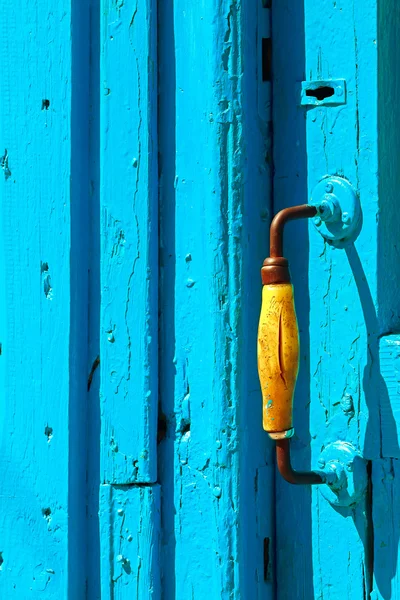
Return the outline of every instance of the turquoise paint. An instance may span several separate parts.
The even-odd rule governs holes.
[[[100,381],[99,373],[100,341],[100,203],[100,145],[99,141],[100,83],[100,8],[97,0],[92,0],[90,4],[90,32],[87,37],[90,47],[89,108],[89,125],[88,129],[89,143],[89,185],[88,204],[89,216],[88,233],[89,257],[88,292],[89,296],[88,327],[87,373],[92,373],[91,385],[88,391],[87,412],[87,483],[86,497],[87,505],[87,538],[90,542],[90,550],[87,557],[87,598],[100,599],[100,542],[99,519],[100,459],[100,445],[101,427],[99,395]]]
[[[194,7],[162,5],[157,26],[156,2],[56,4],[48,0],[36,8],[2,6],[1,143],[5,149],[1,162],[1,348],[0,363],[2,447],[1,545],[0,576],[1,596],[53,598],[145,597],[149,585],[154,597],[171,597],[185,597],[201,598],[210,592],[227,597],[273,597],[272,447],[261,430],[254,342],[259,310],[258,270],[264,251],[270,213],[270,165],[264,162],[269,149],[270,82],[261,82],[258,38],[269,34],[270,10],[238,3]],[[120,505],[128,508],[129,532],[120,530]],[[158,306],[158,285],[161,280],[165,303]],[[158,141],[161,145],[160,178],[157,172]],[[178,263],[170,270],[169,247]],[[207,52],[194,40],[202,38]]]
[[[382,458],[400,458],[399,436],[400,414],[400,408],[399,404],[400,400],[399,390],[400,372],[400,335],[390,335],[381,338],[379,344],[379,357],[382,377],[380,391],[380,409],[382,444]]]
[[[160,411],[166,423],[166,435],[159,445],[159,480],[161,484],[162,560],[162,589],[165,598],[272,598],[273,565],[264,565],[263,552],[273,554],[273,526],[270,501],[272,475],[269,444],[262,431],[256,366],[255,343],[260,303],[258,270],[267,244],[269,208],[269,168],[264,159],[268,148],[268,125],[259,118],[259,98],[267,94],[258,91],[256,46],[257,6],[245,7],[238,2],[187,4],[166,2],[159,6],[159,56],[160,272],[161,335],[160,340]],[[243,94],[244,81],[250,93]]]
[[[128,598],[146,598],[153,600],[161,598],[159,561],[160,509],[160,486],[133,487],[117,485],[101,485],[100,506],[101,567],[102,577],[101,598],[105,600],[124,600]]]
[[[0,472],[0,598],[37,598],[238,599],[349,598],[395,598],[398,593],[398,394],[396,390],[399,328],[396,190],[398,131],[392,109],[399,95],[388,65],[398,63],[396,41],[400,12],[394,1],[332,1],[276,2],[271,10],[260,3],[155,1],[84,3],[44,0],[33,6],[18,1],[1,7],[0,140]],[[327,174],[346,177],[360,194],[364,223],[355,243],[343,249],[328,247],[312,224],[289,224],[285,243],[295,285],[302,349],[295,413],[294,463],[297,468],[317,468],[321,450],[337,440],[352,443],[368,461],[373,492],[355,508],[332,507],[319,489],[293,488],[274,475],[273,445],[262,430],[255,343],[260,304],[259,267],[267,253],[270,217],[280,208],[307,201],[317,181]],[[301,88],[335,82],[335,100],[301,107]],[[272,33],[273,43],[272,85],[261,55]]]
[[[374,533],[380,500],[386,489],[386,482],[377,483],[382,447],[397,445],[393,431],[393,402],[388,402],[379,350],[379,335],[398,330],[397,286],[398,272],[393,240],[397,237],[398,217],[394,211],[397,170],[393,162],[398,143],[388,130],[394,118],[392,109],[396,85],[386,74],[397,53],[391,30],[398,26],[399,11],[394,2],[380,3],[378,12],[376,2],[314,2],[306,0],[295,7],[284,1],[274,12],[274,35],[283,41],[274,49],[274,161],[276,169],[274,184],[275,209],[308,200],[315,185],[325,175],[338,175],[346,178],[358,191],[363,214],[362,228],[355,242],[340,249],[328,245],[312,226],[294,224],[286,239],[286,254],[291,262],[300,327],[303,363],[295,400],[295,425],[297,433],[293,441],[294,464],[299,468],[315,467],[321,450],[331,442],[346,441],[353,444],[370,463],[373,479],[372,493],[379,505],[370,495],[354,509],[332,509],[320,490],[291,489],[282,481],[278,482],[277,505],[285,516],[277,524],[279,598],[319,598],[328,593],[330,598],[377,597],[387,598],[396,569],[392,566],[385,571]],[[331,80],[346,80],[346,104],[305,107],[295,105],[295,83]],[[387,531],[378,534],[397,537],[396,528],[387,523]],[[384,443],[380,423],[389,425]],[[386,414],[381,410],[384,399]]]
[[[158,375],[158,308],[157,139],[157,102],[156,14],[153,0],[144,1],[139,6],[135,1],[122,3],[105,0],[101,5],[100,72],[100,180],[101,242],[100,390],[102,431],[101,468],[103,483],[129,484],[135,482],[157,482],[156,443],[157,433]]]
[[[80,226],[85,227],[85,215],[77,198],[86,182],[78,171],[78,164],[88,156],[80,134],[85,112],[77,111],[78,97],[85,102],[85,90],[80,88],[85,68],[76,62],[76,53],[85,61],[78,35],[71,46],[71,29],[78,30],[77,13],[68,1],[62,3],[42,2],[40,12],[35,5],[18,2],[12,6],[2,5],[0,50],[3,65],[0,80],[0,137],[4,155],[0,180],[2,257],[1,286],[2,303],[1,402],[1,470],[0,529],[2,560],[0,578],[0,597],[60,598],[61,591],[71,597],[84,597],[86,539],[85,532],[85,467],[77,456],[84,445],[86,381],[86,269],[76,270],[76,258],[80,256],[81,266],[85,265],[85,240],[77,239]],[[78,17],[84,24],[83,9]]]

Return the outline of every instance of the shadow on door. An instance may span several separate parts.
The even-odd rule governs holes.
[[[273,4],[272,32],[273,38],[273,105],[274,213],[288,206],[306,203],[308,198],[306,135],[306,113],[298,106],[296,83],[305,80],[305,32],[303,0],[295,2],[284,0]],[[311,488],[290,486],[278,477],[276,483],[276,565],[277,599],[297,598],[310,600],[314,599],[312,547]],[[296,388],[295,419],[296,434],[292,441],[297,468],[310,469],[311,460],[309,425],[310,370],[309,359],[309,294],[307,278],[309,257],[308,242],[308,222],[288,223],[285,236],[285,253],[290,261],[300,333],[301,354],[300,370]]]

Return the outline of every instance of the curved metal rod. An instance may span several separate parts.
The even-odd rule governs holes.
[[[290,447],[290,439],[276,440],[276,453],[278,470],[284,479],[291,484],[301,485],[305,484],[312,485],[326,483],[327,478],[323,476],[323,474],[312,471],[306,472],[299,472],[294,470],[291,464]]]
[[[274,258],[277,257],[283,257],[283,231],[285,224],[289,221],[304,218],[311,218],[317,214],[317,208],[307,204],[286,208],[277,213],[272,221],[270,231],[270,257]]]

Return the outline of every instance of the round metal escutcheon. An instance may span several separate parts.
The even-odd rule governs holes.
[[[337,481],[333,484],[329,484],[320,486],[320,492],[333,506],[344,507],[349,507],[358,503],[364,495],[367,487],[367,464],[361,455],[350,443],[339,441],[327,445],[320,455],[319,463],[324,465],[323,472],[334,472],[337,476]]]
[[[358,196],[351,184],[344,178],[337,176],[325,176],[314,188],[310,201],[311,205],[316,206],[318,213],[313,221],[316,228],[323,237],[331,244],[340,247],[355,240],[361,228],[362,217],[360,204]]]

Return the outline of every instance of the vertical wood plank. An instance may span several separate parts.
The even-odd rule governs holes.
[[[78,32],[85,28],[86,4],[77,15],[70,2],[43,1],[31,4],[19,0],[11,6],[3,3],[0,8],[0,51],[2,63],[0,78],[0,120],[1,170],[0,174],[1,250],[1,380],[0,397],[1,459],[0,531],[1,545],[0,597],[85,598],[85,460],[75,463],[76,453],[85,456],[86,342],[86,303],[87,269],[85,240],[76,240],[79,222],[84,228],[87,189],[83,175],[86,153],[84,124],[87,96],[83,78],[87,63],[84,36],[75,48],[71,41],[71,31]],[[77,253],[80,257],[80,274],[75,271]],[[81,103],[78,107],[75,88]],[[76,62],[75,49],[81,62]]]
[[[398,517],[398,508],[400,500],[400,468],[399,461],[394,459],[384,459],[373,462],[372,481],[373,497],[372,501],[373,509],[374,533],[374,573],[373,590],[371,594],[371,600],[398,600],[400,596],[399,565],[399,549],[400,523]]]
[[[70,37],[72,50],[71,65],[71,125],[70,234],[71,238],[69,260],[70,280],[69,399],[68,405],[69,414],[68,499],[69,504],[68,517],[68,595],[73,599],[87,596],[89,574],[88,559],[97,540],[91,538],[87,529],[88,429],[92,424],[88,420],[88,345],[89,331],[88,324],[89,302],[89,213],[89,90],[90,50],[89,0],[78,3],[71,0],[71,20]],[[92,309],[99,306],[99,298],[92,299]],[[58,174],[54,173],[55,181]]]
[[[102,421],[102,479],[108,483],[154,482],[157,478],[156,453],[157,404],[157,288],[158,284],[157,267],[157,228],[156,57],[156,14],[154,0],[119,2],[103,0],[101,8],[101,170],[101,332],[100,342]]]
[[[380,401],[380,410],[382,441],[382,457],[400,458],[399,438],[400,416],[400,336],[398,335],[384,336],[380,341],[379,352],[382,379],[379,391]]]
[[[241,110],[238,90],[241,67],[237,44],[238,2],[192,6],[179,2],[165,2],[160,11],[160,98],[164,98],[160,114],[162,335],[161,372],[161,404],[166,423],[166,437],[160,444],[160,481],[162,486],[163,558],[162,586],[166,598],[237,598],[239,594],[238,543],[238,475],[237,434],[238,358],[240,339],[232,339],[239,326],[240,241],[242,220],[241,177]]]
[[[273,536],[268,501],[271,490],[271,468],[265,466],[269,448],[261,427],[261,406],[255,354],[260,298],[260,266],[266,252],[269,209],[268,165],[264,164],[268,138],[264,107],[258,116],[257,60],[257,6],[245,6],[241,1],[185,4],[168,0],[159,6],[159,111],[161,267],[160,419],[165,431],[159,446],[159,472],[162,494],[162,587],[165,598],[181,599],[270,597],[272,583],[264,580],[264,538]],[[249,72],[243,69],[245,59]]]
[[[154,0],[119,2],[104,0],[101,4],[100,63],[100,211],[101,260],[100,359],[101,436],[101,475],[103,483],[100,494],[101,598],[117,599],[160,598],[159,533],[159,486],[150,484],[157,481],[157,459],[156,452],[158,385],[158,229],[157,212],[158,196],[157,173],[157,115],[156,4]]]
[[[240,356],[241,372],[240,394],[238,399],[239,409],[239,424],[238,431],[240,462],[240,537],[241,543],[238,556],[240,573],[240,598],[266,600],[275,598],[275,525],[274,446],[262,427],[262,404],[257,369],[256,345],[261,295],[260,267],[268,252],[268,239],[272,197],[271,72],[268,53],[263,53],[271,38],[271,9],[266,7],[267,3],[258,0],[254,2],[242,2],[241,9],[243,72],[241,79],[243,88],[242,101],[243,120],[242,129],[243,177],[243,232],[241,241],[242,253],[242,275],[240,296],[242,352]]]
[[[160,530],[160,489],[158,485],[145,486],[102,485],[100,491],[100,524],[102,577],[101,598],[105,600],[139,600],[143,599],[156,600],[161,599],[159,562]]]
[[[379,193],[380,205],[378,239],[378,316],[382,335],[379,347],[380,384],[379,393],[380,421],[383,459],[372,462],[373,551],[373,583],[372,600],[391,598],[397,600],[400,596],[399,567],[399,521],[398,516],[400,471],[399,459],[399,336],[394,333],[399,331],[400,320],[399,293],[400,280],[397,241],[400,229],[397,200],[399,140],[396,132],[399,126],[399,115],[396,107],[399,90],[398,78],[391,77],[392,65],[397,65],[400,57],[400,47],[398,43],[398,33],[400,22],[400,6],[393,0],[387,0],[378,3],[378,28],[377,45],[378,50],[379,128],[378,152],[379,164]]]
[[[375,390],[379,390],[378,347],[379,328],[375,307],[377,296],[377,254],[378,238],[376,225],[378,212],[377,177],[377,114],[378,92],[376,85],[371,95],[371,72],[377,73],[377,51],[373,41],[377,35],[376,1],[361,2],[356,0],[334,6],[325,0],[315,3],[305,0],[306,28],[306,78],[310,80],[342,77],[347,81],[346,105],[307,111],[308,195],[324,174],[340,174],[349,180],[359,194],[363,215],[362,230],[356,242],[343,249],[332,248],[310,225],[310,345],[311,416],[312,458],[315,463],[322,448],[331,441],[346,440],[361,450],[366,459],[380,456],[378,419],[379,407]],[[332,590],[332,598],[365,597],[371,590],[369,534],[370,521],[365,499],[352,510],[335,511],[321,496],[319,490],[313,490],[313,560],[315,567],[314,585],[317,597],[329,585]],[[343,552],[336,552],[333,568],[325,568],[328,556],[339,538]],[[337,43],[339,33],[341,42]]]
[[[291,205],[305,203],[308,197],[307,177],[306,123],[304,111],[299,107],[296,87],[305,77],[305,45],[304,0],[294,3],[289,0],[283,0],[272,7],[273,59],[272,109],[273,113],[273,213]],[[276,562],[277,596],[280,600],[290,600],[294,598],[306,598],[312,600],[314,596],[314,570],[312,558],[312,518],[311,489],[306,486],[291,486],[283,481],[278,473],[276,479]],[[294,284],[296,305],[300,334],[300,369],[296,387],[294,414],[296,436],[292,441],[294,463],[297,468],[307,469],[311,467],[309,422],[310,416],[309,396],[310,390],[310,358],[309,321],[310,307],[308,277],[309,244],[306,223],[300,222],[288,225],[285,240],[285,254],[289,258],[292,278]]]
[[[88,296],[88,341],[87,364],[88,382],[87,419],[88,423],[87,438],[87,534],[89,549],[87,560],[87,598],[97,600],[101,597],[100,586],[101,573],[100,566],[99,493],[101,480],[100,461],[101,420],[100,415],[100,370],[99,366],[100,352],[100,238],[100,46],[100,3],[96,0],[89,0],[90,6],[90,71],[88,79],[89,87],[89,163],[88,168],[89,180],[89,221],[86,235],[88,239],[89,251]]]
[[[302,55],[295,75],[293,66],[298,60],[285,47],[287,36],[282,39],[282,29],[274,27],[277,43],[275,70],[278,83],[284,79],[285,66],[292,72],[281,87],[276,87],[275,160],[278,165],[275,181],[277,208],[307,201],[316,183],[326,174],[341,175],[350,181],[359,194],[363,212],[362,230],[356,242],[343,249],[330,247],[312,226],[293,225],[287,236],[286,253],[291,262],[301,333],[304,381],[297,389],[295,422],[298,437],[293,442],[295,464],[299,469],[314,466],[323,447],[331,441],[346,440],[358,447],[367,459],[378,459],[381,453],[379,336],[399,319],[388,307],[388,297],[379,288],[384,269],[383,254],[379,256],[380,240],[390,213],[387,193],[381,195],[378,182],[379,134],[384,123],[380,106],[383,99],[378,81],[378,49],[380,41],[386,34],[378,21],[377,1],[331,2],[327,0],[313,1],[305,0],[303,22],[300,3],[297,10],[300,27],[294,35]],[[298,593],[305,593],[306,598],[321,597],[329,587],[330,598],[363,597],[371,591],[372,563],[370,536],[372,527],[367,500],[352,511],[334,511],[317,490],[291,490],[284,482],[280,482],[278,499],[281,503],[279,510],[288,515],[279,523],[278,546],[284,548],[278,572],[286,572],[289,556],[296,556],[290,567],[292,575],[298,579],[304,563],[306,572],[300,579]],[[344,106],[317,107],[304,110],[298,107],[298,84],[303,80],[322,80],[344,78],[347,86],[347,100]],[[293,9],[286,2],[277,8],[277,23],[281,26]],[[293,540],[293,530],[299,511],[306,515],[306,522]],[[286,139],[287,105],[293,116],[291,138]],[[293,590],[283,580],[280,598],[292,598]],[[295,177],[303,181],[302,197],[296,194]],[[292,508],[300,496],[304,510]],[[309,159],[297,169],[299,155]],[[327,559],[334,547],[338,550],[333,561]],[[388,188],[393,190],[393,178]]]

